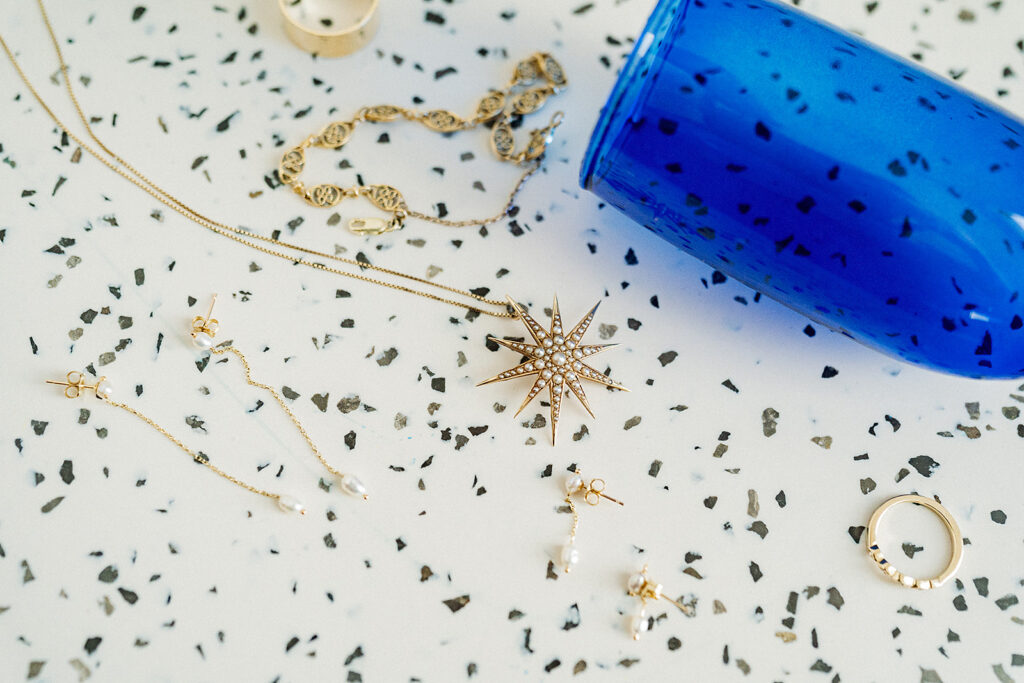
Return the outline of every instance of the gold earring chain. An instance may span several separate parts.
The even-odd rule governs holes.
[[[102,142],[94,132],[74,93],[67,66],[42,0],[36,0],[59,62],[66,89],[80,120],[91,138],[107,156],[99,153],[68,128],[47,104],[25,73],[1,34],[0,44],[24,84],[36,100],[57,126],[89,154],[109,168],[169,208],[195,223],[217,234],[265,254],[308,267],[421,297],[498,318],[516,319],[517,313],[510,312],[505,302],[486,298],[470,291],[434,282],[406,273],[329,253],[319,251],[255,233],[208,218],[155,183]],[[368,270],[413,282],[419,285],[451,293],[477,303],[456,300],[396,282],[390,282],[334,267],[321,262],[307,259],[305,255],[342,263],[360,270]],[[277,249],[289,249],[298,254],[289,254]],[[482,304],[499,310],[489,310],[478,305]],[[275,249],[263,245],[272,244]]]
[[[190,334],[194,346],[215,355],[232,354],[236,356],[243,366],[247,383],[251,386],[262,389],[270,393],[282,410],[287,415],[306,442],[310,450],[326,470],[336,477],[341,488],[347,494],[368,499],[366,488],[359,479],[352,474],[341,472],[333,467],[324,457],[305,428],[274,387],[258,381],[253,378],[251,367],[244,353],[229,341],[215,348],[213,340],[219,330],[219,321],[211,317],[218,296],[214,294],[205,316],[197,316],[192,320]]]
[[[237,357],[244,367],[246,380],[249,385],[265,390],[270,393],[281,408],[288,416],[305,440],[312,453],[320,462],[325,469],[337,478],[344,491],[349,494],[362,497],[364,500],[368,498],[365,487],[355,476],[338,471],[326,460],[317,447],[309,434],[296,416],[286,404],[277,390],[269,385],[257,381],[253,378],[250,365],[244,354],[236,347],[231,345],[211,348],[210,353],[217,355],[232,353]]]
[[[323,208],[332,208],[347,198],[364,197],[376,206],[392,215],[390,220],[375,218],[356,218],[349,221],[349,230],[357,234],[381,234],[403,228],[406,216],[453,228],[492,224],[508,215],[522,186],[539,168],[554,131],[562,121],[563,112],[556,112],[548,126],[531,131],[526,145],[516,153],[512,116],[522,117],[538,111],[550,97],[568,86],[563,67],[548,53],[536,53],[517,64],[511,79],[503,88],[490,90],[479,102],[473,117],[463,118],[448,110],[436,109],[424,112],[393,105],[379,105],[361,108],[352,119],[333,122],[283,154],[278,169],[278,178],[309,204]],[[345,188],[329,183],[319,184],[308,188],[298,179],[306,165],[306,150],[315,147],[338,150],[346,144],[360,123],[387,123],[401,119],[417,122],[438,133],[449,134],[491,123],[490,147],[499,160],[526,168],[509,196],[502,211],[488,218],[461,220],[451,220],[427,215],[409,208],[402,194],[392,186],[383,184],[354,186]]]
[[[104,399],[110,405],[121,409],[135,416],[149,425],[186,453],[191,456],[194,461],[205,466],[220,476],[239,486],[259,495],[278,500],[282,494],[275,494],[247,483],[213,465],[205,455],[189,448],[183,442],[142,412],[124,403],[109,399]]]

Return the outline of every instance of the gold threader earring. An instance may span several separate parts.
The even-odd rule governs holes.
[[[46,383],[64,386],[64,395],[71,399],[82,397],[87,390],[93,392],[96,398],[133,415],[149,425],[186,453],[195,461],[227,480],[253,493],[275,500],[279,508],[284,511],[305,514],[305,507],[290,495],[268,491],[252,485],[226,472],[210,462],[210,458],[201,452],[191,449],[152,419],[129,405],[113,400],[113,385],[105,376],[100,378],[93,384],[88,384],[83,373],[76,371],[67,372],[65,381],[47,380]]]
[[[577,509],[572,497],[576,494],[582,493],[585,502],[592,506],[596,506],[604,498],[623,506],[622,502],[604,493],[605,480],[596,478],[590,480],[589,484],[584,481],[579,469],[575,468],[573,472],[566,480],[565,484],[566,496],[564,500],[569,507],[573,517],[573,521],[569,537],[559,553],[564,572],[568,573],[573,565],[577,564],[579,560],[579,555],[575,545],[575,540],[579,523],[579,517]]]
[[[291,420],[306,442],[311,452],[328,472],[336,478],[342,490],[347,494],[368,499],[366,487],[354,474],[340,472],[330,464],[321,453],[306,430],[297,417],[287,405],[277,390],[271,386],[257,381],[253,379],[250,365],[243,353],[233,344],[214,346],[214,339],[219,329],[219,322],[211,317],[217,295],[214,294],[206,316],[196,316],[192,321],[190,333],[194,346],[213,355],[234,354],[244,367],[247,384],[267,391]]]

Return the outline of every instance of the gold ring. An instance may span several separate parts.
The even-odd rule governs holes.
[[[867,531],[867,552],[876,563],[880,570],[894,581],[904,586],[925,590],[941,586],[955,574],[963,558],[964,544],[958,524],[946,508],[933,499],[918,495],[902,495],[887,500],[875,510],[870,519]],[[925,506],[937,515],[943,522],[949,534],[952,548],[952,554],[946,567],[937,577],[930,579],[919,579],[904,574],[898,570],[884,557],[877,543],[877,529],[883,515],[891,508],[902,503],[912,503]]]
[[[328,32],[315,30],[299,22],[293,14],[295,10],[303,11],[302,0],[279,0],[279,7],[284,20],[285,31],[291,41],[300,48],[321,57],[340,57],[354,53],[369,43],[376,33],[379,23],[379,0],[365,0],[368,8],[365,14],[355,23],[340,30]],[[312,18],[306,17],[312,24]]]

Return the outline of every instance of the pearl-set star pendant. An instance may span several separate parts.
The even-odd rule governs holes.
[[[590,345],[582,344],[582,338],[592,322],[600,302],[592,307],[580,322],[566,333],[563,328],[557,298],[553,302],[551,328],[546,330],[509,296],[509,304],[527,328],[535,344],[524,343],[488,337],[489,340],[524,356],[527,360],[508,370],[481,382],[477,386],[535,375],[534,383],[514,416],[518,416],[545,388],[549,397],[552,446],[555,442],[563,395],[572,392],[590,415],[594,416],[581,382],[590,381],[619,391],[629,391],[623,385],[587,364],[584,360],[611,347],[616,344]]]

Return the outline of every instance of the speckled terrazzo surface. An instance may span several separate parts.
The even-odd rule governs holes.
[[[456,284],[512,294],[545,323],[553,292],[572,321],[601,299],[592,340],[621,344],[600,359],[631,394],[591,393],[596,421],[571,402],[563,408],[559,444],[551,449],[542,405],[510,418],[527,387],[510,382],[476,389],[473,384],[508,367],[512,354],[487,348],[486,335],[521,337],[519,323],[484,318],[287,264],[228,242],[178,217],[62,140],[5,63],[0,70],[0,259],[4,396],[0,422],[0,679],[128,681],[485,680],[1023,681],[1024,673],[1023,390],[1018,382],[977,382],[911,369],[828,332],[674,250],[575,187],[578,164],[599,107],[652,3],[402,3],[384,7],[381,33],[370,49],[343,61],[313,62],[286,43],[272,4],[180,7],[88,2],[50,8],[85,107],[101,136],[155,179],[217,218]],[[468,111],[488,86],[504,82],[516,58],[547,49],[562,60],[572,84],[556,105],[568,113],[544,170],[522,194],[514,221],[460,231],[418,223],[385,238],[356,238],[273,182],[280,150],[363,105],[381,102]],[[1024,6],[1016,2],[805,2],[800,6],[908,56],[1016,112],[1024,114]],[[410,125],[362,133],[337,156],[324,151],[306,172],[327,179],[392,183],[417,206],[458,218],[497,211],[516,173],[491,159],[482,133],[440,139]],[[958,519],[968,544],[958,581],[934,592],[908,592],[882,579],[858,543],[872,509],[893,494],[938,495]],[[322,471],[268,397],[245,386],[237,362],[203,364],[184,332],[215,290],[222,334],[248,353],[257,377],[281,389],[333,464],[358,473],[372,491],[366,503],[318,487]],[[134,418],[92,399],[71,403],[41,381],[89,367],[113,380],[117,393],[232,473],[300,498],[311,510],[301,519],[211,475]],[[4,14],[0,29],[63,117],[73,114],[51,76],[58,70],[33,4],[21,3]],[[578,565],[569,576],[549,571],[572,520],[562,509],[562,479],[574,463],[627,505],[581,509]],[[934,520],[910,510],[893,515],[885,550],[909,572],[923,575],[943,564],[944,539]],[[691,618],[663,602],[651,605],[655,628],[636,643],[626,633],[636,602],[624,594],[625,577],[645,562],[669,594],[696,606]],[[364,215],[367,206],[342,204],[341,218]]]

